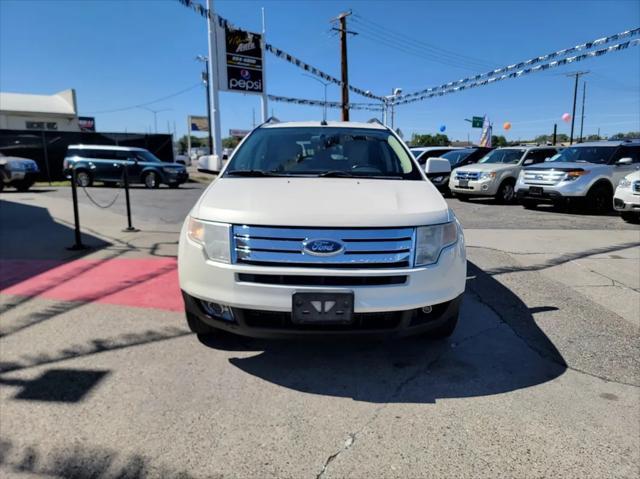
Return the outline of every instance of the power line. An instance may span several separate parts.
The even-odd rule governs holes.
[[[113,109],[97,111],[85,112],[83,113],[87,114],[100,114],[117,112],[140,108],[172,98],[178,96],[194,89],[200,86],[200,83],[196,83],[196,84],[182,90],[151,101],[146,102],[130,106]]]

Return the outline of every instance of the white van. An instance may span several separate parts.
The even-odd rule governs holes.
[[[449,336],[455,328],[466,279],[466,257],[462,227],[401,139],[391,130],[378,123],[324,122],[268,123],[253,130],[238,147],[216,180],[207,188],[186,219],[181,232],[178,257],[179,275],[189,327],[198,334],[208,334],[220,329],[257,338],[295,335],[376,333],[401,335],[426,332],[435,337]]]

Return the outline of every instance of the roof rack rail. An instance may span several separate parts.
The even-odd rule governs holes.
[[[374,117],[367,121],[367,123],[371,124],[375,123],[379,124],[383,126],[385,126],[378,118]]]
[[[280,123],[280,120],[277,118],[273,116],[270,117],[266,119],[266,120],[255,127],[255,129],[257,129],[265,125],[270,124],[276,123]]]

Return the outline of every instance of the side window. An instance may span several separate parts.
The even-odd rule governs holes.
[[[640,146],[625,146],[620,148],[618,152],[616,153],[614,158],[614,162],[620,159],[625,158],[632,158],[632,163],[640,163]]]
[[[541,162],[540,156],[540,150],[529,150],[526,155],[523,164],[528,165],[529,165]]]

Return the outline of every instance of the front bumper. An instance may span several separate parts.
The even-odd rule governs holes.
[[[240,313],[238,317],[242,317],[242,311],[258,311],[266,314],[291,313],[293,294],[299,292],[354,292],[354,313],[358,314],[407,312],[406,317],[411,316],[410,312],[426,306],[433,306],[450,302],[463,295],[466,279],[466,259],[463,234],[459,234],[457,243],[443,250],[437,263],[429,266],[408,268],[354,269],[291,267],[270,267],[245,264],[224,264],[208,260],[200,246],[188,239],[183,228],[180,241],[178,266],[180,286],[184,294],[188,313],[190,307],[186,297],[227,305]],[[409,319],[397,323],[397,328],[403,329]],[[202,309],[191,309],[191,314],[202,314]],[[242,326],[242,319],[238,325],[228,327],[237,328]]]
[[[174,173],[163,172],[165,182],[168,184],[181,184],[185,183],[188,179],[189,175],[187,171],[182,171]]]
[[[540,184],[535,184],[525,183],[520,177],[517,182],[515,188],[518,199],[528,199],[542,201],[556,201],[567,198],[571,198],[578,199],[586,197],[588,191],[592,183],[592,178],[585,176],[575,180],[567,181],[564,180],[552,185]],[[541,188],[543,192],[534,194],[531,192],[531,188]]]
[[[634,193],[629,189],[625,189],[617,188],[615,192],[614,199],[614,209],[618,211],[627,212],[635,212],[640,214],[640,194]]]
[[[459,180],[453,175],[450,180],[448,185],[451,192],[464,195],[485,196],[496,196],[499,184],[494,178],[482,180],[468,180],[467,186],[460,186]]]
[[[187,316],[195,317],[214,328],[245,336],[259,338],[302,337],[309,336],[369,336],[400,337],[424,333],[440,326],[459,313],[462,294],[451,300],[432,306],[431,312],[427,313],[420,309],[395,311],[376,313],[355,313],[351,323],[330,325],[296,324],[291,319],[291,313],[264,310],[232,308],[233,319],[224,319],[207,314],[198,299],[182,291]]]

